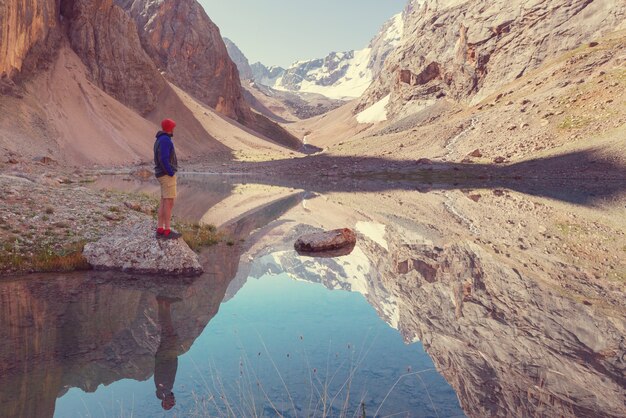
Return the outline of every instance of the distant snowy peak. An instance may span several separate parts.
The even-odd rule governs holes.
[[[296,91],[310,93],[317,93],[335,99],[348,99],[359,97],[372,81],[372,73],[369,68],[370,52],[369,48],[364,50],[338,53],[334,52],[322,59],[317,59],[309,61],[303,61],[293,64],[276,82],[274,88],[281,90]]]
[[[251,65],[252,74],[252,78],[256,83],[271,87],[273,87],[278,79],[285,73],[285,69],[281,67],[275,66],[267,67],[261,63],[258,62]]]
[[[259,63],[252,65],[253,77],[257,83],[272,87],[278,90],[320,94],[333,99],[353,99],[361,96],[381,70],[385,59],[400,43],[404,29],[404,20],[401,12],[393,17],[383,25],[382,29],[366,48],[360,50],[344,52],[333,52],[324,58],[295,62],[292,66],[285,70],[279,67],[267,68]]]
[[[400,45],[404,29],[404,21],[403,14],[399,13],[386,22],[378,33],[366,48],[360,50],[343,52],[332,52],[324,58],[294,62],[287,70],[281,67],[267,67],[259,62],[250,65],[246,57],[233,42],[225,38],[225,42],[230,56],[237,66],[242,79],[253,80],[259,84],[283,91],[320,94],[332,99],[347,100],[360,97],[370,85],[375,77],[382,71],[384,62],[388,55]]]

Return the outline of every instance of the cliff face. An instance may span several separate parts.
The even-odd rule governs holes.
[[[405,11],[405,30],[400,45],[387,59],[383,70],[361,100],[358,111],[380,100],[391,93],[391,113],[397,113],[406,102],[431,100],[446,97],[459,101],[478,101],[492,93],[500,86],[539,66],[545,60],[592,40],[596,37],[614,29],[626,19],[626,4],[618,0],[591,1],[587,0],[561,1],[539,0],[531,2],[498,0],[486,6],[484,2],[476,0],[412,0]]]
[[[160,70],[165,72],[167,78],[182,89],[193,93],[193,95],[222,114],[238,121],[245,122],[251,118],[250,111],[243,98],[239,76],[236,66],[230,59],[218,28],[209,18],[200,4],[193,0],[167,0],[156,2],[145,0],[117,0],[119,4],[129,13],[136,22],[143,46]]]
[[[22,70],[25,65],[35,66],[40,55],[47,55],[48,49],[53,49],[59,38],[57,4],[55,0],[7,0],[0,3],[0,78],[10,78]],[[28,60],[29,54],[33,59]]]
[[[71,47],[81,58],[90,72],[95,84],[123,103],[135,109],[142,114],[146,114],[155,108],[158,95],[165,87],[166,83],[149,56],[143,50],[133,21],[124,11],[111,0],[63,0],[61,4],[61,14],[68,22],[68,34]]]
[[[25,1],[13,0],[0,1],[0,95],[11,95],[21,97],[20,89],[16,87],[15,81],[30,76],[38,67],[46,67],[53,59],[61,38],[56,4],[56,0],[29,0]]]

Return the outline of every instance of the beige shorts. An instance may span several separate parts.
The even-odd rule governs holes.
[[[161,188],[161,198],[166,199],[173,199],[177,197],[177,181],[176,176],[171,177],[167,175],[163,176],[158,178]]]

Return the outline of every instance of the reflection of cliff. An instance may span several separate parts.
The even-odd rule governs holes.
[[[161,294],[174,295],[185,301],[172,306],[173,324],[180,338],[179,353],[187,351],[191,345],[217,311],[230,277],[206,275],[191,284],[162,284],[143,278],[137,280],[127,277],[118,280],[92,273],[54,279],[46,278],[0,284],[0,361],[3,389],[0,393],[0,417],[53,417],[55,400],[70,387],[78,387],[86,391],[94,391],[101,384],[109,384],[123,378],[146,380],[153,374],[154,358],[160,338],[156,297]],[[224,254],[225,261],[229,262],[229,254]]]
[[[356,253],[332,261],[304,258],[289,249],[294,239],[305,227],[296,222],[304,222],[318,228],[317,220],[328,210],[339,216],[341,210],[352,210],[352,217],[345,216],[343,226],[353,226],[362,215],[354,204],[351,209],[316,200],[309,204],[316,221],[307,213],[289,212],[289,219],[269,226],[266,236],[248,252],[250,275],[257,277],[267,273],[285,272],[296,278],[321,283],[330,288],[359,291],[385,320],[399,329],[406,341],[421,340],[439,370],[455,389],[466,413],[473,417],[501,416],[540,417],[626,416],[626,362],[626,318],[624,294],[613,290],[607,280],[593,280],[581,267],[564,264],[560,254],[535,259],[537,253],[521,250],[511,257],[504,253],[492,252],[489,246],[476,244],[481,241],[458,234],[459,226],[485,225],[500,234],[506,228],[494,222],[494,209],[479,212],[491,217],[489,223],[456,207],[450,218],[435,209],[438,196],[420,197],[419,206],[424,208],[422,216],[406,220],[393,213],[380,220],[388,225],[383,240],[360,233]],[[504,213],[505,225],[518,214],[511,209]],[[524,229],[526,240],[535,240],[531,227]],[[449,200],[461,208],[464,201]],[[380,214],[383,203],[375,207]]]
[[[442,373],[456,390],[465,411],[471,416],[625,416],[626,367],[624,363],[626,319],[622,304],[592,307],[566,296],[562,290],[547,286],[537,277],[522,276],[518,270],[491,256],[474,244],[460,243],[442,249],[428,248],[413,248],[412,255],[398,261],[395,273],[391,270],[384,278],[386,285],[402,302],[400,329],[407,339],[420,338]]]

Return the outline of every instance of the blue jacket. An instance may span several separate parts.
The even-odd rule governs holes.
[[[154,153],[155,175],[157,178],[165,176],[165,175],[174,176],[178,170],[178,166],[176,154],[171,136],[171,135],[161,131],[159,131],[156,136],[156,140],[154,146]]]

